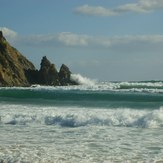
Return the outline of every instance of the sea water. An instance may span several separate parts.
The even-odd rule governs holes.
[[[61,163],[115,163],[138,163],[136,162],[145,163],[159,163],[163,162],[163,81],[122,82],[99,82],[84,78],[79,75],[72,75],[72,78],[81,84],[78,86],[55,87],[35,86],[26,88],[20,87],[4,88],[0,88],[0,162],[11,163]]]

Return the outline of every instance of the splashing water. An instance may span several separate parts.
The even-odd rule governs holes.
[[[96,82],[95,80],[90,79],[86,77],[81,76],[83,75],[77,74],[71,74],[71,80],[72,80],[76,82],[81,85],[95,86]]]

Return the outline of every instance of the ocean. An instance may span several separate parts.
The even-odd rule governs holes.
[[[30,87],[22,87],[0,88],[0,162],[11,163],[88,163],[159,163],[163,162],[163,81],[150,81],[128,82],[98,82],[75,74],[71,76],[81,84],[77,86],[68,86],[56,87],[35,85]]]

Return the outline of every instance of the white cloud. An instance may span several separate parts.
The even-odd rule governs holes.
[[[95,15],[100,16],[113,16],[118,15],[118,12],[114,12],[114,10],[108,9],[105,8],[100,6],[95,6],[97,7],[93,6],[92,6],[85,5],[81,6],[77,8],[76,7],[76,11],[75,9],[76,13],[84,14],[89,15],[93,15],[97,16]]]
[[[110,48],[118,46],[131,46],[140,45],[140,43],[142,47],[144,45],[148,45],[150,46],[151,44],[155,45],[159,44],[163,44],[163,35],[137,35],[119,36],[107,37],[97,36],[95,37],[87,35],[79,35],[74,33],[66,32],[61,32],[63,33],[48,35],[36,35],[25,37],[20,37],[19,35],[19,39],[17,43],[21,43],[22,44],[31,46],[52,47],[62,46],[69,47],[77,47],[100,48],[98,47],[105,48]]]
[[[99,16],[115,16],[119,15],[123,13],[130,12],[144,13],[148,13],[155,10],[159,9],[163,9],[163,0],[137,0],[137,2],[135,3],[129,3],[119,6],[118,6],[114,8],[107,8],[100,6],[94,6],[84,5],[76,8],[75,11],[80,14],[90,15]]]
[[[163,35],[138,35],[132,36],[134,35],[130,35],[128,36],[116,36],[108,38],[96,39],[97,44],[99,44],[106,47],[112,47],[118,45],[124,46],[127,45],[136,45],[141,43],[142,45],[145,44],[154,44],[163,43]]]
[[[59,34],[57,40],[58,38],[58,41],[66,45],[67,46],[87,46],[90,38],[88,37],[90,36],[84,35],[79,35],[72,33],[68,32],[64,32]]]
[[[4,27],[0,27],[0,31],[2,31],[4,36],[5,37],[10,40],[16,39],[17,35],[17,32],[14,31],[8,28]]]
[[[117,7],[117,12],[127,12],[131,11],[136,12],[150,12],[157,9],[163,9],[163,1],[161,0],[140,0],[136,3],[127,4]]]
[[[57,34],[39,35],[34,35],[26,37],[19,37],[19,43],[24,44],[31,46],[42,46],[51,47],[60,46],[71,47],[84,46],[88,46],[90,38],[86,35],[79,35],[74,33],[68,32],[62,32]]]
[[[139,52],[151,52],[156,53],[163,50],[163,35],[138,35],[120,36],[106,37],[98,36],[80,35],[72,33],[63,32],[63,33],[56,34],[50,35],[34,36],[30,36],[27,38],[19,39],[19,42],[16,43],[26,46],[36,47],[37,46],[41,48],[48,48],[63,47],[70,48],[68,47],[75,48],[88,48],[91,50],[99,50],[97,51],[106,50],[112,52],[123,53],[127,53],[132,52],[130,53]]]
[[[81,47],[93,49],[98,49],[98,48],[115,50],[120,49],[126,49],[140,50],[148,48],[146,49],[152,49],[157,51],[157,48],[163,49],[162,44],[163,46],[163,35],[137,35],[119,36],[107,37],[97,36],[93,36],[81,34],[77,34],[69,32],[63,32],[56,34],[41,35],[23,36],[19,35],[14,31],[5,27],[1,28],[0,28],[3,32],[5,37],[10,38],[9,42],[19,45],[35,47],[38,46],[42,48],[43,47],[56,47],[60,46],[65,47]]]

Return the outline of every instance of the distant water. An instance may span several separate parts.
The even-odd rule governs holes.
[[[163,162],[163,81],[120,82],[101,82],[93,81],[80,75],[72,75],[72,78],[82,84],[78,86],[54,87],[46,87],[37,85],[27,88],[17,87],[9,88],[0,88],[0,162],[3,161],[7,163],[45,163],[49,162],[64,163],[108,163],[112,162],[121,163],[121,162],[128,163],[159,163]]]

